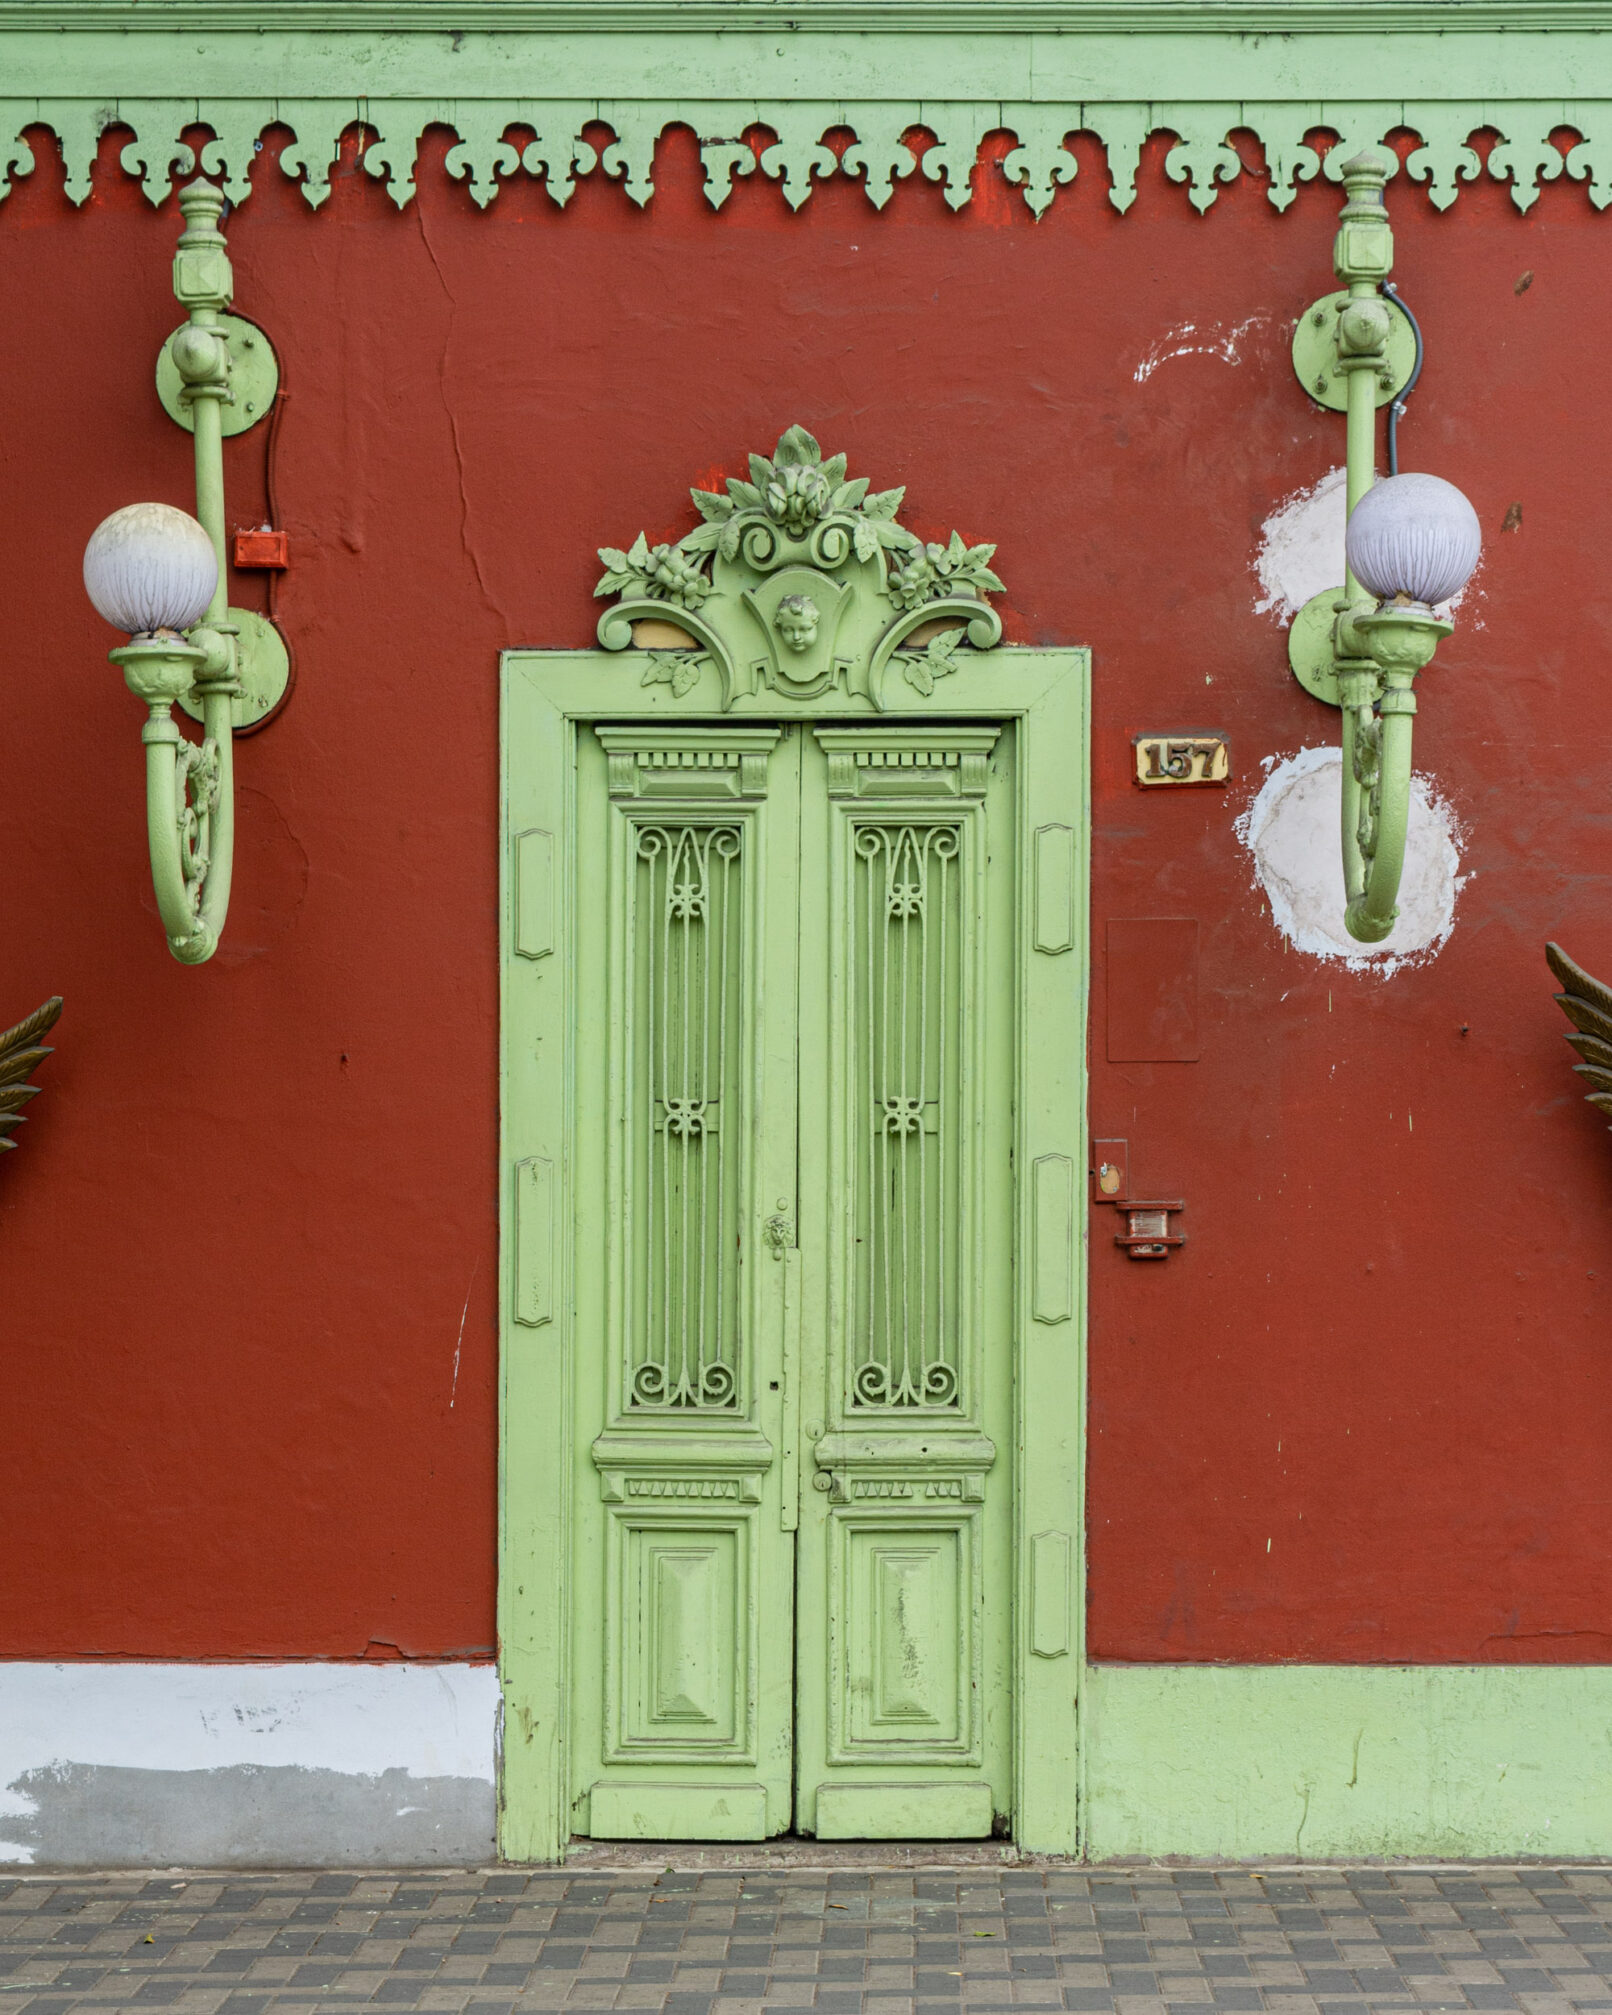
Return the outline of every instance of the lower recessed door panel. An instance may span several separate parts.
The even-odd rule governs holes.
[[[977,1517],[939,1515],[927,1521],[875,1512],[832,1511],[829,1550],[830,1760],[851,1766],[872,1761],[979,1763],[977,1580],[970,1563],[978,1556]]]
[[[756,1608],[750,1567],[754,1516],[701,1519],[614,1512],[610,1532],[620,1563],[608,1596],[611,1651],[606,1670],[611,1760],[755,1760],[753,1633]]]
[[[819,1786],[816,1793],[817,1837],[826,1840],[883,1839],[919,1839],[940,1840],[990,1837],[993,1829],[993,1802],[990,1787],[984,1784],[907,1784],[856,1785],[830,1782]]]

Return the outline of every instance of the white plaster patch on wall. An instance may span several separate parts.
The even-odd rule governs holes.
[[[0,1862],[35,1859],[26,1837],[39,1800],[18,1786],[41,1773],[83,1771],[216,1774],[246,1768],[259,1782],[268,1771],[322,1772],[353,1780],[467,1780],[491,1786],[495,1779],[499,1683],[494,1665],[461,1663],[218,1665],[0,1662]]]
[[[1316,483],[1291,494],[1264,520],[1254,566],[1260,589],[1254,612],[1273,614],[1285,627],[1308,601],[1327,590],[1341,588],[1344,572],[1344,540],[1347,517],[1346,472],[1342,466],[1332,469]],[[1465,597],[1475,594],[1482,601],[1476,574],[1461,593],[1439,611],[1447,615],[1460,608]],[[1473,628],[1482,628],[1481,614],[1469,619]]]
[[[1466,878],[1459,873],[1462,833],[1456,815],[1425,774],[1412,777],[1406,856],[1396,927],[1381,945],[1358,944],[1345,930],[1340,835],[1341,753],[1337,747],[1316,747],[1272,764],[1262,789],[1236,822],[1236,832],[1253,856],[1256,885],[1264,890],[1276,927],[1295,949],[1318,958],[1343,960],[1351,969],[1387,975],[1435,956],[1453,929],[1457,898]]]
[[[1133,373],[1134,383],[1143,384],[1163,364],[1182,356],[1207,355],[1233,365],[1240,363],[1251,333],[1270,325],[1273,318],[1268,312],[1259,312],[1234,325],[1185,323],[1174,325],[1150,347]]]
[[[1255,567],[1262,595],[1255,605],[1257,613],[1274,613],[1285,624],[1316,594],[1342,585],[1346,515],[1346,471],[1340,466],[1328,472],[1320,481],[1287,497],[1264,522]]]

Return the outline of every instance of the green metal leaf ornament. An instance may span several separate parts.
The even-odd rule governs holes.
[[[957,653],[964,640],[964,631],[959,628],[945,631],[931,639],[923,652],[898,652],[897,657],[907,682],[924,697],[932,695],[937,679],[954,673],[958,668]]]
[[[821,463],[821,450],[815,438],[800,425],[791,425],[781,437],[775,451],[774,461],[777,467],[816,466]],[[828,479],[837,483],[844,475],[844,458],[839,458],[839,474]]]
[[[682,651],[651,651],[640,681],[641,685],[668,684],[675,698],[682,698],[696,683],[701,673],[712,663],[707,653]]]

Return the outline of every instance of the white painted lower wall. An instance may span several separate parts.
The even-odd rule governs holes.
[[[493,1664],[225,1664],[0,1662],[0,1861],[83,1867],[170,1866],[412,1865],[485,1862],[495,1855],[499,1683]]]

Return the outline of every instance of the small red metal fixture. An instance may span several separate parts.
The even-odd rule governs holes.
[[[1094,1140],[1091,1145],[1093,1201],[1114,1206],[1128,1216],[1128,1230],[1115,1236],[1116,1245],[1126,1250],[1132,1260],[1166,1260],[1171,1249],[1185,1244],[1185,1235],[1171,1231],[1171,1214],[1184,1210],[1184,1200],[1145,1200],[1129,1197],[1128,1141],[1121,1139]]]
[[[251,530],[237,530],[234,536],[234,564],[237,569],[255,569],[284,570],[288,568],[288,537],[285,532],[265,525]]]

